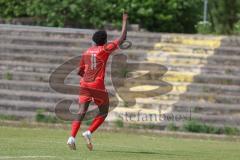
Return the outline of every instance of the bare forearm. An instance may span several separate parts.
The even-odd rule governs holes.
[[[127,18],[124,18],[122,24],[122,30],[121,35],[119,39],[119,42],[120,44],[124,42],[125,39],[126,41],[127,33]],[[125,16],[127,16],[126,14]]]

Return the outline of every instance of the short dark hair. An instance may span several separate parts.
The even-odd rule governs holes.
[[[97,31],[93,34],[92,39],[96,44],[97,45],[103,45],[107,43],[107,32],[104,30],[101,30]]]

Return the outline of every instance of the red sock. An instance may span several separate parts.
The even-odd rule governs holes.
[[[73,121],[72,124],[71,136],[73,137],[77,137],[76,136],[81,124],[81,121]]]
[[[96,116],[92,123],[88,129],[92,134],[103,122],[104,122],[105,118],[106,117],[100,116]]]

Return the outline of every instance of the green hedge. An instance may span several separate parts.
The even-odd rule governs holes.
[[[147,0],[149,1],[141,0],[0,0],[0,17],[6,19],[21,17],[38,17],[38,24],[49,26],[57,26],[64,27],[62,26],[96,28],[102,27],[107,23],[112,23],[119,27],[121,23],[121,15],[123,8],[127,10],[130,16],[129,16],[131,23],[135,23],[140,24],[142,28],[145,28],[151,31],[172,32],[183,32],[192,33],[196,31],[194,25],[201,19],[202,5],[202,0]]]
[[[133,23],[140,24],[141,28],[144,28],[150,31],[190,33],[194,33],[198,31],[201,33],[208,33],[208,32],[220,34],[226,34],[239,33],[239,23],[235,24],[240,20],[240,0],[209,0],[208,19],[210,22],[211,26],[207,28],[199,23],[202,19],[203,13],[203,0],[126,0],[0,0],[0,17],[7,20],[20,17],[34,17],[37,21],[38,25],[62,27],[98,28],[102,27],[108,23],[114,24],[116,27],[120,27],[121,23],[121,14],[124,9],[128,10],[130,22]]]
[[[240,19],[240,1],[238,0],[209,0],[209,20],[211,21],[213,33],[214,32],[218,34],[233,34],[235,31],[236,33],[236,27],[235,29],[236,24]]]
[[[224,127],[217,127],[210,125],[208,125],[199,121],[193,120],[191,121],[189,121],[185,123],[183,127],[183,131],[193,132],[198,133],[203,133],[218,134],[235,135],[240,135],[240,130],[238,128],[226,126]]]

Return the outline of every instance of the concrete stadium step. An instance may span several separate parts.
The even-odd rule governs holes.
[[[224,104],[228,105],[229,104],[239,104],[240,102],[240,94],[235,96],[233,95],[226,95],[223,93],[213,93],[197,92],[189,91],[185,93],[174,91],[171,92],[157,97],[152,98],[155,100],[160,101],[169,100],[176,101],[187,101],[192,102],[190,101],[203,102],[207,102]]]
[[[12,101],[18,100],[19,101],[24,101],[41,102],[52,103],[56,103],[60,100],[65,99],[71,99],[76,100],[78,99],[78,95],[72,95],[56,93],[50,93],[42,92],[44,93],[39,92],[25,91],[7,90],[1,89],[0,94],[1,99]]]
[[[223,55],[213,56],[199,55],[187,54],[183,54],[175,52],[166,52],[152,51],[147,53],[147,61],[160,63],[179,64],[198,65],[206,65],[204,66],[210,65],[219,66],[217,65],[226,66],[238,66],[240,65],[239,60],[240,62],[240,57],[238,56],[227,56]]]
[[[172,91],[177,93],[182,94],[190,92],[195,93],[214,93],[227,95],[234,96],[239,96],[240,90],[240,86],[223,85],[211,84],[202,84],[192,83],[194,84],[186,83],[172,83],[170,84],[174,86]],[[4,89],[20,91],[22,90],[27,91],[46,92],[50,92],[48,93],[55,92],[50,88],[49,83],[37,82],[29,81],[25,81],[5,80],[0,80],[0,89]],[[159,85],[159,81],[141,81],[137,82],[137,81],[129,85],[132,86],[136,86],[145,84],[152,85]],[[105,82],[106,86],[110,86],[112,85],[111,81],[107,81]]]
[[[165,65],[168,69],[169,71],[182,72],[188,71],[188,73],[201,74],[212,74],[225,75],[236,76],[240,76],[240,67],[230,66],[215,66],[209,65],[205,66],[199,65],[201,66],[195,65],[183,65],[169,64],[164,62],[160,65]],[[30,72],[47,73],[51,73],[60,66],[59,64],[47,63],[33,62],[35,61],[30,62],[26,62],[23,60],[13,60],[15,61],[0,60],[0,70],[3,71],[13,71]],[[154,72],[148,73],[151,75],[157,75],[156,71],[152,71]],[[130,61],[127,62],[132,63],[138,63],[140,62],[128,60]],[[110,69],[110,64],[106,67]],[[141,61],[142,64],[145,61]],[[110,70],[107,71],[110,72]],[[67,67],[66,70],[67,72]]]
[[[41,46],[48,47],[46,46],[57,47],[70,47],[68,48],[75,47],[87,48],[91,46],[92,46],[92,40],[90,39],[77,39],[61,38],[63,39],[55,38],[44,38],[34,37],[16,36],[10,36],[0,35],[0,44],[11,44],[15,45],[32,46]],[[148,43],[132,42],[132,44],[131,48],[133,49],[137,49],[150,50],[154,48],[154,43]],[[109,42],[111,41],[110,39]]]
[[[170,82],[170,83],[172,86],[172,91],[177,93],[182,94],[190,92],[201,93],[212,93],[221,94],[228,95],[239,96],[240,94],[240,86],[238,85],[225,85],[202,83],[187,83],[181,82],[183,83],[174,82]],[[158,81],[140,80],[136,80],[136,81],[127,82],[129,86],[143,86],[142,90],[145,87],[142,85],[159,86],[164,85]],[[105,81],[105,84],[110,86],[111,85],[111,81]]]
[[[233,56],[234,57],[225,56],[219,57],[221,56],[216,56],[208,58],[202,57],[194,57],[181,55],[179,56],[167,56],[160,53],[157,57],[153,56],[151,55],[153,54],[145,54],[149,57],[146,59],[144,55],[137,54],[133,53],[132,55],[127,55],[132,59],[137,60],[141,60],[141,62],[145,61],[153,63],[159,63],[166,66],[171,68],[171,66],[179,67],[176,69],[180,69],[182,65],[184,70],[187,66],[187,70],[189,70],[188,66],[189,67],[193,66],[193,68],[198,70],[201,68],[208,68],[208,67],[212,68],[216,67],[221,66],[221,69],[224,66],[229,67],[229,69],[227,67],[226,70],[227,73],[231,73],[231,69],[230,68],[234,68],[238,69],[240,58]],[[61,64],[74,57],[75,56],[67,55],[62,56],[46,55],[33,55],[29,56],[29,54],[8,53],[0,52],[0,60],[3,61],[15,61],[32,62],[43,63],[57,64]],[[162,54],[162,57],[158,57],[161,56]]]
[[[189,101],[183,101],[185,100],[177,101],[166,100],[164,101],[158,101],[151,99],[150,100],[146,99],[142,99],[140,104],[139,102],[138,104],[138,108],[139,110],[144,109],[153,109],[158,110],[167,109],[171,110],[175,112],[184,113],[197,113],[205,115],[220,115],[218,114],[227,115],[239,115],[240,113],[240,108],[238,104],[229,104],[213,103],[209,102]]]
[[[224,126],[232,125],[235,126],[239,126],[240,124],[240,119],[239,115],[230,115],[232,116],[226,115],[209,115],[194,113],[191,114],[191,119],[193,120],[197,120],[203,123],[206,123],[214,125],[216,124]],[[178,113],[173,112],[172,114],[183,116],[186,115],[184,116],[189,116],[189,113],[180,113],[176,112]]]
[[[22,93],[18,91],[7,91],[5,95],[6,97],[0,99],[0,110],[7,110],[24,111],[28,112],[29,111],[36,111],[40,109],[45,111],[54,112],[57,102],[64,99],[72,100],[74,101],[74,105],[69,108],[75,112],[78,108],[78,95],[74,96],[55,94],[48,94],[44,93],[44,95],[41,95],[41,93],[33,92],[26,92]],[[91,104],[90,109],[96,105],[92,104]]]
[[[85,40],[78,41],[74,40],[71,40],[68,44],[67,41],[63,40],[53,39],[55,40],[43,39],[39,39],[41,40],[36,39],[22,38],[22,39],[18,37],[13,37],[12,36],[13,40],[8,40],[11,38],[7,37],[2,37],[2,38],[6,38],[6,40],[4,39],[3,41],[2,39],[3,43],[3,45],[7,41],[11,42],[13,44],[16,42],[17,45],[19,41],[19,44],[26,44],[29,46],[32,44],[32,45],[36,45],[41,46],[41,43],[45,44],[49,46],[51,46],[51,43],[56,44],[54,43],[58,44],[59,42],[59,46],[71,47],[75,47],[80,46],[80,45],[77,45],[77,43],[81,44],[81,46],[81,47],[86,48],[91,45],[90,43]],[[140,46],[147,47],[149,47],[145,49],[150,49],[152,45],[146,45],[142,44]],[[187,62],[191,62],[194,60],[189,61]],[[71,44],[72,42],[72,46]],[[1,38],[1,35],[0,37]]]
[[[146,121],[149,122],[157,123],[158,122],[163,124],[166,126],[167,124],[176,123],[182,123],[179,125],[182,125],[190,120],[198,120],[201,122],[215,126],[223,126],[221,127],[230,126],[238,126],[240,123],[240,117],[238,116],[220,115],[222,116],[216,115],[206,115],[197,113],[183,112],[159,113],[160,112],[157,112],[153,113],[144,111],[145,110],[139,110],[138,108],[130,110],[124,109],[118,110],[120,109],[116,108],[116,112],[121,115],[125,115],[126,113],[129,115],[133,112],[132,119],[136,118],[137,121],[138,117],[138,113],[144,117],[140,117],[140,119],[143,118],[143,123],[147,115],[150,120],[150,115],[152,120]],[[142,122],[141,119],[140,122]]]
[[[74,105],[70,107],[71,112],[72,111],[77,111],[78,107],[78,95],[70,95],[51,93],[45,93],[41,94],[40,92],[34,92],[14,91],[5,91],[5,93],[0,93],[1,94],[0,105],[0,110],[10,110],[31,112],[35,112],[40,109],[44,110],[48,112],[54,112],[57,102],[64,99],[72,100],[74,101]],[[89,109],[91,110],[91,108],[96,106],[93,104],[91,104]]]
[[[128,35],[129,39],[136,41],[143,42],[143,41],[150,42],[160,42],[175,43],[191,45],[202,45],[215,46],[215,47],[219,45],[224,46],[239,46],[240,38],[236,36],[214,36],[186,34],[171,34],[159,33],[129,32]],[[21,35],[25,36],[46,37],[55,37],[60,38],[58,37],[73,38],[82,38],[91,36],[95,30],[85,29],[60,28],[48,27],[29,26],[23,25],[11,25],[1,24],[0,26],[0,30],[2,35],[17,35],[17,36]],[[119,36],[120,32],[110,31],[108,31],[109,38],[110,37],[114,37]]]
[[[3,51],[0,53],[9,54],[8,56],[9,58],[9,55],[15,52],[20,53],[24,55],[31,54],[38,55],[36,56],[43,55],[58,56],[60,55],[66,57],[70,57],[79,56],[84,50],[85,49],[72,48],[58,47],[57,48],[49,47],[48,48],[44,47],[40,47],[36,46],[37,47],[32,46],[28,47],[24,47],[19,45],[3,45],[5,46],[0,46],[0,51]],[[148,53],[148,52],[137,50],[124,50],[123,53],[125,53],[131,59],[138,59],[136,60],[143,59],[141,60],[148,58],[146,54]],[[159,59],[154,57],[152,58],[153,59],[149,58],[150,60],[159,61],[162,63],[166,63],[168,62],[164,60],[170,58],[159,58]],[[240,58],[237,56],[235,56],[231,58],[222,64],[233,64],[231,62],[233,58],[236,58],[234,64],[236,64],[236,61]],[[173,63],[177,61],[181,61],[181,63],[190,63],[194,60],[190,60],[192,61],[186,59],[182,61],[181,59],[177,59],[175,60],[173,59],[171,63]],[[216,56],[211,56],[207,58],[206,57],[205,63],[209,63],[208,59],[212,60],[214,61]],[[222,61],[218,62],[220,61],[215,62],[215,65],[219,64],[219,63],[224,61],[222,58]],[[224,59],[227,56],[223,56]],[[220,59],[221,58],[216,58],[216,59]],[[200,60],[195,60],[198,61]]]
[[[38,109],[43,109],[44,107],[46,111],[52,113],[54,112],[54,104],[52,103],[38,103],[38,106],[36,106],[36,102],[16,101],[9,103],[9,101],[4,100],[0,100],[0,113],[3,114],[9,114],[13,115],[14,113],[23,117],[27,117],[26,116],[34,118]],[[202,122],[209,123],[215,125],[219,125],[217,124],[224,125],[239,125],[240,121],[238,116],[234,116],[224,115],[218,116],[220,115],[207,115],[196,113],[191,113],[191,117],[189,113],[190,112],[173,112],[168,114],[170,118],[170,119],[166,120],[171,122],[175,120],[171,119],[174,117],[177,118],[175,117],[185,118],[183,117],[194,119],[198,119]],[[142,114],[147,113],[142,111]],[[185,122],[188,119],[184,119]],[[37,107],[40,106],[41,106],[41,108]],[[15,110],[12,109],[15,108]]]
[[[133,45],[131,49],[118,51],[118,53],[124,53],[128,55],[129,61],[133,63],[152,62],[166,66],[168,70],[165,75],[153,71],[143,78],[138,78],[129,85],[132,86],[131,91],[133,91],[135,86],[141,86],[141,89],[147,89],[146,85],[159,86],[160,81],[165,81],[171,83],[173,90],[167,94],[149,99],[137,99],[137,105],[132,109],[139,110],[143,110],[147,113],[151,111],[165,111],[171,114],[184,115],[188,115],[191,107],[191,116],[203,122],[210,123],[216,125],[240,125],[240,109],[239,105],[240,99],[240,62],[240,37],[218,36],[188,35],[178,34],[139,33],[129,32],[128,36]],[[37,109],[44,108],[53,114],[55,103],[59,100],[66,97],[73,98],[78,95],[64,95],[59,93],[55,93],[49,86],[49,77],[51,72],[61,64],[72,57],[81,55],[86,48],[91,45],[89,41],[94,30],[74,29],[62,29],[47,27],[36,27],[26,26],[0,25],[0,112],[12,114],[29,113],[30,117],[35,115]],[[70,84],[79,85],[79,78],[74,71],[66,78],[65,83]],[[109,32],[109,39],[119,36],[120,32]],[[106,85],[112,91],[112,84],[110,79],[106,79]],[[140,72],[131,72],[130,75],[138,77],[141,76]],[[60,74],[55,77],[60,78],[64,75]],[[119,79],[112,78],[117,82]],[[106,73],[109,74],[109,67]],[[131,108],[124,108],[125,111]],[[122,93],[126,93],[123,88]]]
[[[0,70],[3,71],[12,71],[19,72],[17,71],[26,72],[45,73],[51,73],[60,65],[56,64],[52,64],[36,63],[20,61],[10,61],[2,60],[4,61],[0,61]]]
[[[217,71],[218,67],[219,69],[221,68],[220,72],[226,70],[226,73],[236,72],[237,75],[239,68],[240,67],[236,67],[239,65],[237,57],[234,62],[234,59],[232,64],[232,60],[227,61],[225,62],[229,64],[226,64],[218,62],[208,63],[210,61],[206,60],[202,60],[207,64],[201,64],[199,60],[191,60],[188,58],[184,59],[178,58],[178,59],[168,57],[169,58],[156,58],[152,57],[154,58],[148,58],[148,61],[145,62],[158,63],[159,63],[166,66],[170,69],[172,68],[176,70],[180,69],[181,70],[192,70],[196,69],[198,72],[201,68],[201,71],[208,70],[207,68],[209,68],[209,70]],[[22,62],[20,61],[27,62],[33,62],[40,63],[45,64],[43,63],[54,64],[61,64],[66,61],[74,57],[68,56],[63,56],[41,55],[34,55],[30,57],[28,54],[22,54],[4,53],[0,53],[1,57],[0,58],[1,61],[10,61]],[[136,63],[140,61],[133,60],[129,60],[129,62]],[[145,61],[141,60],[141,63]],[[235,63],[237,64],[233,66],[234,63],[235,64]],[[135,55],[138,56],[140,55]],[[193,69],[190,68],[192,67]]]
[[[197,83],[171,83],[173,86],[173,91],[176,91],[184,93],[191,91],[189,92],[196,92],[213,93],[217,93],[219,94],[224,93],[225,95],[229,95],[238,96],[240,92],[240,86],[238,85],[223,85],[219,84]]]
[[[62,64],[67,61],[75,57],[70,55],[66,56],[62,56],[44,55],[31,55],[31,56],[28,54],[9,53],[0,52],[0,60],[3,61],[3,60],[10,61],[18,61],[29,62],[33,62],[45,64],[58,64],[58,65]]]
[[[235,56],[239,56],[240,54],[240,47],[225,47],[227,46],[220,47],[213,49],[209,47],[196,46],[190,45],[179,44],[163,43],[159,43],[155,45],[155,50],[158,50],[166,52],[176,52],[196,54],[200,54],[212,56],[223,55]]]
[[[0,89],[6,90],[10,90],[23,91],[21,90],[28,91],[44,92],[48,92],[49,93],[54,92],[50,87],[49,83],[38,82],[28,81],[23,81],[7,80],[2,80],[1,78],[0,83]]]
[[[49,83],[50,74],[44,73],[26,72],[18,72],[7,71],[3,72],[0,72],[0,79],[6,80],[10,80],[25,81],[40,82]],[[70,75],[65,79],[65,83],[68,84],[79,84],[79,78],[81,77],[74,75]],[[61,75],[57,75],[56,78],[61,78],[62,80],[62,73]]]
[[[154,57],[158,58],[165,57],[169,57],[179,59],[177,58],[192,59],[200,59],[198,60],[210,59],[223,60],[225,59],[230,61],[235,59],[236,58],[240,58],[239,56],[228,56],[228,54],[224,55],[220,55],[214,56],[214,54],[210,55],[204,54],[195,54],[183,52],[170,52],[172,51],[167,52],[163,52],[160,50],[151,50],[147,52],[147,57]]]
[[[184,71],[186,72],[167,71],[163,76],[162,73],[158,72],[160,73],[153,72],[153,74],[147,74],[147,76],[143,76],[142,75],[141,80],[162,80],[168,82],[174,82],[195,83],[205,83],[209,84],[232,85],[238,85],[240,84],[240,80],[239,76],[233,76],[227,75],[229,76],[224,75],[214,74],[195,73]],[[132,74],[133,77],[137,77],[142,74],[140,74],[137,72],[136,72]]]
[[[27,54],[25,53],[36,54],[40,54],[40,55],[44,53],[46,54],[53,55],[55,54],[66,55],[72,54],[72,56],[76,55],[80,55],[86,49],[81,48],[73,47],[75,48],[60,47],[50,47],[32,46],[25,46],[21,45],[5,44],[6,45],[0,44],[0,52],[9,53],[20,53]]]
[[[2,104],[3,106],[8,106],[6,105],[13,106],[9,108],[14,108],[14,106],[18,104],[22,104],[22,106],[27,106],[28,103],[23,103],[20,101],[15,103],[17,104],[13,105],[15,104],[10,104],[10,105],[7,103],[1,103],[3,101],[0,101],[0,113],[2,115],[8,115],[13,116],[19,119],[19,120],[23,119],[24,120],[26,119],[27,121],[31,120],[35,121],[36,116],[37,114],[37,110],[32,110],[34,111],[28,110],[26,110],[22,111],[9,109],[9,110],[5,108],[1,109]],[[56,117],[56,114],[54,112],[48,111],[46,111],[42,114],[48,115],[54,117]],[[32,106],[27,107],[30,108],[32,108]],[[42,110],[41,108],[40,110]],[[46,123],[45,125],[47,125]]]
[[[35,118],[36,114],[36,111],[21,111],[9,109],[4,109],[6,108],[1,109],[3,107],[1,107],[2,105],[0,101],[0,113],[2,115],[6,115],[13,116],[19,119],[28,119],[32,120],[31,119]],[[5,105],[4,103],[3,106]]]
[[[130,56],[134,54],[138,54],[134,56],[141,56],[146,57],[147,52],[151,53],[156,52],[164,53],[165,51],[165,54],[171,52],[169,53],[176,52],[180,54],[178,55],[188,55],[190,54],[195,55],[199,55],[208,56],[208,59],[209,58],[220,55],[225,56],[231,56],[238,57],[239,59],[240,53],[240,46],[239,48],[235,47],[234,48],[230,47],[220,48],[214,50],[201,48],[197,47],[187,46],[171,44],[165,44],[165,46],[164,46],[159,49],[148,51],[140,49],[130,49],[118,51],[118,52],[122,52]],[[0,44],[0,52],[7,53],[19,53],[40,54],[57,55],[76,56],[82,54],[86,49],[87,48],[75,47],[70,47],[72,48],[62,46],[56,47],[46,46],[48,47],[38,46],[20,45],[8,44],[2,45],[4,44]],[[171,46],[168,45],[173,45]]]
[[[240,40],[239,36],[229,36],[227,37],[222,39],[221,42],[221,46],[238,46],[239,48],[240,44]]]
[[[182,73],[174,72],[169,71],[163,76],[161,80],[169,82],[175,82],[200,83],[214,84],[225,85],[240,85],[240,78],[236,76],[226,76],[214,74],[195,74],[195,75],[191,73],[186,72]],[[148,77],[147,79],[149,80],[153,78]]]
[[[218,66],[214,65],[195,65],[195,66],[191,64],[192,65],[180,64],[174,64],[170,62],[163,62],[159,64],[166,66],[168,69],[168,71],[183,72],[183,73],[187,71],[187,72],[191,73],[204,74],[211,74],[226,75],[239,76],[240,74],[240,67],[232,66],[226,66],[222,65],[222,68],[219,64]]]
[[[200,102],[209,102],[219,104],[226,104],[224,105],[233,104],[239,104],[240,100],[239,96],[228,95],[220,94],[219,95],[212,93],[201,93],[191,92],[183,93],[174,91],[170,92],[170,93],[152,98],[152,100],[147,100],[149,104],[149,102],[153,103],[153,101],[159,102],[160,101],[176,101],[174,102],[186,101],[193,102],[191,101]],[[26,90],[17,90],[1,89],[0,94],[1,99],[18,100],[35,101],[56,102],[62,99],[63,98],[69,98],[73,99],[77,97],[77,95],[68,95],[55,93],[39,92],[40,91],[35,92]],[[124,92],[129,93],[128,89]],[[109,92],[113,92],[115,91],[109,90]]]
[[[0,52],[0,59],[3,60],[21,60],[29,62],[33,62],[33,61],[37,62],[46,63],[54,63],[61,64],[66,61],[75,57],[81,55],[81,53],[72,53],[66,54],[66,52],[62,54],[58,52],[56,53],[42,52],[42,54],[32,54],[28,52],[24,53],[10,52]],[[109,56],[111,57],[114,56],[116,54],[124,54],[130,59],[138,61],[142,61],[147,60],[146,58],[146,54],[145,52],[141,52],[137,50],[130,50],[126,52],[118,51],[114,52],[114,55]]]
[[[50,47],[32,46],[13,45],[12,44],[4,45],[0,44],[0,52],[6,54],[16,53],[26,55],[42,55],[61,56],[69,56],[73,57],[76,56],[80,56],[86,49],[87,48],[70,47],[72,48],[62,47]],[[146,58],[146,52],[145,50],[141,50],[132,49],[128,50],[119,50],[113,53],[123,53],[129,56],[128,57],[128,58],[133,59],[144,59],[145,56]]]
[[[191,119],[198,119],[206,123],[206,124],[221,127],[230,126],[234,127],[239,126],[239,119],[234,117],[233,116],[231,120],[229,117],[225,116],[221,118],[216,118],[216,116],[207,116],[196,114],[192,114],[191,117]],[[172,124],[173,122],[179,126],[183,125],[188,119],[189,121],[189,115],[188,113],[182,114],[184,113],[173,112],[175,113],[166,114],[165,117],[165,121],[161,121],[157,124],[163,126],[167,126],[168,124]],[[0,112],[2,114],[9,115],[13,115],[21,118],[25,118],[27,117],[31,119],[34,119],[36,115],[36,111],[25,111],[7,110],[1,109]],[[117,114],[117,115],[121,114],[125,114],[125,112],[117,112],[113,111],[112,114]],[[56,115],[52,112],[47,112],[47,114],[55,116],[53,115]],[[0,101],[0,107],[2,103]],[[22,104],[24,106],[26,106],[26,104]],[[21,103],[17,103],[21,105]],[[28,108],[32,108],[31,106]],[[183,118],[186,117],[186,119]]]
[[[221,43],[221,41],[223,37],[219,36],[214,36],[216,37],[210,36],[204,36],[202,37],[195,35],[195,37],[193,36],[179,36],[177,35],[173,36],[169,35],[169,37],[164,39],[163,42],[163,43],[180,44],[192,46],[207,47],[214,48],[212,49],[220,47]]]
[[[174,90],[169,93],[155,98],[152,98],[157,101],[162,101],[166,100],[179,101],[183,100],[196,101],[209,102],[216,103],[235,104],[239,104],[240,100],[239,94],[233,95],[229,95],[222,93],[218,93],[214,92],[212,93],[200,92],[188,91],[189,92],[176,91]],[[18,88],[18,90],[8,90],[11,88],[5,86],[0,83],[1,89],[0,93],[2,98],[8,98],[5,96],[5,92],[19,92],[19,99],[24,92],[28,92],[30,89],[29,95],[31,96],[35,94],[36,96],[42,90],[47,94],[43,96],[48,95],[47,91],[51,91],[51,90],[48,84],[44,83],[36,84],[31,82],[27,85],[23,85],[22,83],[15,83],[15,88]],[[8,82],[7,84],[12,84],[17,81],[15,81],[10,83]],[[55,94],[57,93],[49,93],[49,95]],[[129,93],[128,89],[124,92]],[[36,92],[31,92],[33,90],[38,92],[34,93]],[[47,97],[50,98],[55,99],[50,96]],[[3,80],[4,84],[7,82]],[[11,89],[15,89],[12,86]],[[29,89],[25,89],[25,87],[27,88]],[[112,92],[111,90],[108,91]],[[37,87],[41,86],[40,87],[40,88]],[[36,86],[33,85],[35,84]],[[144,88],[143,86],[142,89]],[[123,89],[122,92],[124,91]]]
[[[173,110],[179,112],[190,112],[190,110],[194,113],[200,113],[206,115],[230,115],[228,116],[234,115],[239,116],[240,112],[240,109],[238,104],[220,104],[205,102],[206,103],[196,102],[185,102],[183,103],[179,102],[172,105],[173,106]]]
[[[13,100],[12,101],[8,100],[4,100],[0,99],[0,111],[2,110],[4,111],[3,113],[4,115],[5,111],[9,111],[7,110],[26,112],[35,112],[40,109],[48,111],[54,112],[55,107],[56,103],[39,102],[29,101]]]
[[[156,50],[155,51],[151,50],[151,51],[129,49],[120,51],[126,54],[131,58],[132,57],[134,58],[141,57],[149,59],[155,59],[161,61],[161,62],[166,59],[171,59],[180,60],[180,61],[184,59],[188,63],[192,63],[192,61],[196,63],[195,61],[200,62],[200,60],[203,61],[207,61],[203,64],[209,63],[212,61],[214,61],[216,65],[219,63],[225,62],[222,64],[232,64],[231,62],[233,61],[235,62],[234,64],[239,64],[237,63],[236,63],[240,58],[239,56],[235,56],[221,55],[216,56],[212,55],[212,56],[197,54],[193,54],[181,52],[163,52]],[[61,46],[57,47],[50,47],[52,46],[42,47],[37,45],[33,46],[30,45],[25,47],[21,45],[5,44],[7,45],[0,45],[3,51],[6,50],[5,52],[1,52],[1,54],[12,54],[15,52],[8,52],[12,50],[11,49],[16,52],[18,51],[22,54],[26,56],[29,51],[31,54],[31,50],[35,53],[37,52],[33,50],[37,50],[41,51],[42,55],[42,56],[46,55],[50,56],[55,55],[55,52],[62,56],[70,56],[68,57],[80,55],[86,48],[82,47],[65,47]],[[63,52],[58,52],[64,49],[64,51],[70,53],[68,54],[60,54]],[[22,50],[27,51],[27,53],[22,53]]]
[[[91,38],[92,34],[96,31],[95,30],[85,29],[80,29],[64,28],[44,27],[29,26],[13,25],[0,25],[0,34],[3,35],[11,35],[20,36],[18,35],[25,36],[45,37],[66,38]],[[128,39],[135,42],[144,42],[142,41],[149,42],[157,42],[161,40],[160,34],[152,33],[131,32],[128,32]],[[120,36],[120,32],[110,31],[108,31],[108,36],[110,39],[115,37],[115,38]]]
[[[201,106],[205,106],[203,110],[205,109],[205,113],[200,112],[196,112],[194,111],[199,110],[202,108],[193,107],[190,113],[190,111],[183,112],[183,110],[179,111],[175,111],[169,114],[173,114],[175,115],[177,114],[183,116],[181,117],[187,116],[192,118],[193,119],[199,119],[199,117],[202,122],[212,123],[210,122],[219,123],[225,123],[229,124],[229,120],[230,120],[235,123],[239,123],[239,117],[237,114],[233,115],[228,115],[232,112],[239,112],[239,107],[231,106],[227,109],[226,106],[224,109],[223,107],[219,108],[218,112],[212,108],[214,107],[218,107],[218,105],[217,105],[210,107],[206,107],[206,104],[201,104]],[[0,100],[0,110],[15,110],[23,112],[23,111],[30,112],[35,112],[39,109],[43,109],[47,111],[48,112],[54,112],[55,107],[56,103],[42,102],[37,103],[33,101],[29,101],[23,100],[25,101],[17,100],[12,101],[6,100]],[[142,112],[143,113],[148,113],[143,109],[142,111],[138,109],[138,111]],[[164,104],[159,107],[164,107]],[[180,105],[176,105],[177,107],[182,106]],[[5,114],[5,111],[1,113]],[[221,116],[218,115],[221,114]],[[191,112],[191,116],[190,115]]]
[[[21,73],[29,75],[28,77],[32,78],[34,79],[35,77],[34,76],[38,74],[39,74],[38,78],[40,76],[44,77],[43,80],[46,80],[46,77],[49,77],[53,71],[54,71],[61,65],[56,64],[52,64],[48,63],[47,64],[41,63],[36,63],[17,61],[0,61],[0,70],[2,73],[3,80],[5,75],[10,75],[11,77],[19,73]],[[68,73],[70,77],[79,79],[79,77],[77,74],[77,68],[73,71],[69,70],[68,66],[67,68],[66,66],[65,70],[61,69],[61,74],[58,74],[58,76],[63,77],[66,72]],[[110,74],[110,72],[107,67],[107,73]],[[40,77],[39,81],[41,79]],[[33,73],[32,75],[30,74]],[[69,67],[71,67],[70,65]]]
[[[209,46],[214,46],[218,45],[219,42],[221,46],[239,46],[239,41],[240,41],[238,37],[217,36],[195,35],[177,34],[149,33],[129,32],[128,35],[128,39],[132,41],[133,42],[142,42],[144,41],[148,43],[151,42],[155,42],[153,43],[160,42],[175,43],[191,45],[199,45],[206,44]],[[64,29],[49,27],[37,27],[29,26],[7,25],[1,25],[0,27],[2,36],[3,35],[15,35],[19,36],[20,35],[33,37],[48,37],[63,38],[61,37],[68,38],[84,38],[84,37],[89,39],[94,31],[95,30],[79,29]],[[108,32],[110,38],[115,37],[119,35],[119,32]]]
[[[185,75],[181,74],[177,75],[177,73],[172,73],[168,72],[163,78],[159,77],[159,79],[148,77],[147,77],[142,80],[149,81],[149,82],[144,84],[148,85],[146,84],[152,84],[151,81],[162,80],[170,83],[175,82],[185,82],[198,83],[205,84],[203,83],[214,84],[219,83],[219,85],[239,85],[240,83],[240,79],[236,77],[231,77],[227,76],[223,77],[216,75],[204,75],[194,77],[186,74]],[[1,73],[0,74],[0,78],[6,80],[15,80],[26,81],[45,82],[49,82],[49,80],[50,74],[43,73],[27,72],[18,72],[6,71]],[[65,83],[76,84],[80,83],[79,82],[79,76],[74,75],[76,74],[71,74],[65,79]],[[106,85],[111,85],[111,81],[106,80]],[[61,78],[63,74],[58,74],[60,75],[56,75],[56,78]],[[113,78],[116,83],[120,79],[115,79]],[[171,77],[175,76],[174,77],[174,78]]]
[[[154,80],[154,81],[158,80],[162,80],[171,83],[171,82],[200,83],[214,84],[225,85],[240,85],[240,78],[237,76],[225,76],[214,74],[200,74],[200,75],[189,73],[188,72],[182,73],[170,71],[168,71],[164,76],[160,75],[153,75],[147,76],[140,78],[143,80]],[[0,72],[0,79],[11,80],[31,81],[48,82],[49,82],[49,80],[50,74],[46,73],[26,72],[16,71],[18,72],[7,70]],[[78,84],[79,80],[79,76],[78,76],[74,74],[70,74],[65,81],[69,82],[73,84]],[[64,75],[60,74],[59,74],[55,76],[60,78]],[[117,83],[118,79],[116,79]]]
[[[11,101],[7,100],[3,99],[5,100],[0,99],[0,114],[5,114],[9,111],[14,111],[18,112],[18,111],[22,113],[26,112],[27,113],[32,112],[33,114],[31,115],[35,115],[36,114],[38,110],[43,110],[48,113],[53,114],[54,114],[56,105],[58,103],[54,102],[38,102],[23,100],[25,101],[19,100],[13,100]],[[70,107],[70,111],[75,112],[79,111],[78,110],[78,101],[74,102],[73,103]],[[91,103],[89,107],[89,110],[91,110],[96,107],[96,105]]]
[[[179,44],[192,45],[204,46],[208,46],[212,48],[217,48],[221,46],[229,46],[234,47],[234,46],[238,47],[240,44],[240,38],[237,36],[221,36],[203,35],[196,35],[178,34],[163,34],[162,37],[162,42],[167,43]]]

